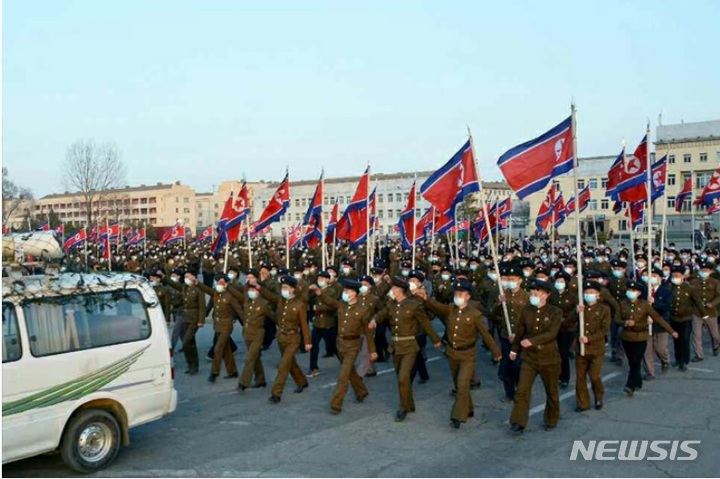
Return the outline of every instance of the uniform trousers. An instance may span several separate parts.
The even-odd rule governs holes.
[[[617,358],[622,360],[625,359],[625,353],[621,339],[621,326],[613,321],[610,329],[611,334],[610,341],[611,350],[611,354],[613,359]]]
[[[522,361],[522,359],[519,355],[514,362],[509,359],[509,354],[511,350],[511,344],[509,340],[501,337],[500,341],[502,356],[498,370],[498,374],[499,378],[503,383],[506,398],[511,400],[515,397],[517,385],[519,380]]]
[[[289,373],[291,375],[295,383],[299,387],[308,385],[307,379],[300,368],[295,358],[295,354],[300,344],[300,334],[287,334],[281,333],[278,338],[278,344],[281,356],[276,378],[272,388],[272,395],[280,397],[282,393]]]
[[[642,387],[641,365],[647,348],[647,341],[627,341],[623,340],[622,342],[624,350],[628,360],[629,370],[628,377],[626,383],[626,387],[632,389],[633,391]]]
[[[330,406],[334,409],[341,410],[344,398],[348,391],[349,385],[351,385],[356,397],[361,399],[368,395],[368,390],[361,377],[357,372],[355,368],[355,362],[358,356],[360,349],[360,339],[348,341],[347,348],[342,352],[338,352],[338,357],[341,363],[340,369],[334,394],[330,402]]]
[[[265,318],[263,325],[265,332],[263,343],[263,349],[265,350],[269,348],[272,344],[275,339],[277,332],[277,326],[275,322],[269,319]]]
[[[655,361],[656,357],[660,360],[662,364],[669,364],[669,356],[668,343],[669,333],[663,331],[661,332],[653,332],[652,339],[647,341],[646,352],[642,363],[644,371],[646,371],[648,375],[654,377],[655,375]]]
[[[384,362],[387,360],[389,343],[388,342],[386,333],[387,333],[389,327],[388,322],[383,322],[378,324],[375,332],[374,339],[375,343],[376,351],[378,355],[378,362]]]
[[[546,425],[550,427],[556,427],[560,415],[559,402],[558,380],[560,372],[560,364],[538,365],[527,361],[523,361],[520,370],[520,375],[518,383],[518,387],[514,399],[514,406],[510,418],[510,423],[515,423],[524,428],[526,427],[528,422],[532,388],[536,378],[539,374],[542,380],[546,393],[546,401],[544,413],[544,420]]]
[[[400,404],[400,410],[407,412],[411,412],[415,410],[415,405],[413,396],[411,375],[417,352],[403,354],[393,353],[393,364],[397,376]]]
[[[574,331],[564,331],[558,333],[557,338],[558,347],[561,360],[560,382],[569,383],[570,375],[570,352],[577,333]]]
[[[419,375],[421,379],[425,381],[429,380],[429,375],[426,364],[427,358],[426,348],[427,344],[427,335],[421,334],[416,336],[416,340],[420,349],[416,356],[411,375],[411,381],[414,382],[416,375]]]
[[[457,351],[451,348],[447,348],[447,353],[449,366],[456,392],[455,399],[451,413],[451,418],[464,423],[470,415],[474,414],[474,408],[472,398],[470,392],[470,384],[473,377],[476,361],[476,347],[465,351]]]
[[[245,387],[250,387],[254,375],[256,385],[265,384],[266,380],[263,366],[261,358],[261,351],[263,340],[263,334],[251,339],[245,339],[246,348],[247,352],[244,361],[243,369],[239,380],[239,384]]]
[[[237,373],[237,369],[235,359],[230,346],[231,336],[230,338],[231,332],[216,332],[217,336],[217,342],[215,346],[211,370],[211,374],[218,375],[220,371],[221,364],[224,360],[226,371],[228,375],[233,375]]]
[[[675,360],[679,366],[688,364],[690,360],[690,339],[692,328],[692,320],[678,322],[671,320],[671,328],[678,333],[678,338],[674,340],[674,344]]]
[[[711,338],[711,342],[713,350],[720,348],[720,335],[718,331],[718,322],[717,317],[710,317],[703,319],[700,317],[694,316],[692,320],[692,329],[693,347],[696,358],[704,359],[702,339],[703,325],[707,328]]]
[[[588,355],[582,356],[578,354],[575,359],[576,371],[576,398],[577,406],[583,409],[590,409],[589,393],[587,386],[587,376],[589,376],[595,400],[595,402],[602,402],[604,397],[604,388],[601,376],[601,372],[604,358],[604,354]]]
[[[186,326],[183,318],[183,314],[182,310],[173,311],[173,321],[174,321],[171,338],[171,349],[175,350],[175,347],[178,342],[183,340]]]
[[[362,344],[358,358],[359,358],[358,363],[357,372],[362,378],[365,374],[376,372],[373,361],[371,360],[367,342],[367,338],[363,335],[361,339]]]
[[[319,328],[313,325],[311,336],[312,348],[310,352],[310,370],[319,369],[318,364],[318,360],[320,352],[320,343],[322,339],[325,343],[326,351],[330,354],[336,354],[336,342],[337,334],[335,328]]]
[[[195,337],[198,327],[197,323],[193,322],[185,323],[185,332],[182,343],[183,351],[187,364],[190,370],[197,370],[199,367],[198,351],[197,349]]]

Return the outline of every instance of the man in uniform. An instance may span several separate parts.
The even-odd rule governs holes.
[[[391,299],[382,310],[375,314],[369,325],[370,329],[375,329],[376,325],[389,320],[392,337],[391,352],[393,356],[393,363],[397,375],[400,400],[400,406],[395,415],[395,421],[403,421],[408,412],[415,412],[415,406],[412,391],[411,373],[419,347],[415,338],[420,328],[425,330],[437,349],[441,346],[440,338],[432,327],[424,311],[424,307],[422,303],[409,297],[409,284],[405,279],[397,277],[392,280]]]
[[[584,285],[584,305],[577,305],[578,313],[583,313],[584,334],[579,337],[579,342],[584,345],[584,355],[579,350],[575,358],[576,370],[576,411],[580,412],[590,409],[589,394],[586,382],[589,375],[595,400],[594,406],[597,411],[603,408],[604,389],[601,377],[602,366],[604,358],[604,347],[606,335],[610,327],[611,319],[610,307],[600,301],[602,286],[594,281],[587,281]]]
[[[336,334],[334,329],[336,308],[331,307],[327,304],[323,303],[317,301],[317,297],[315,297],[313,306],[314,312],[312,331],[312,349],[310,352],[310,364],[308,372],[305,374],[309,377],[317,377],[320,373],[318,363],[318,359],[320,351],[320,341],[323,340],[327,350],[335,350],[335,337]],[[327,271],[321,271],[317,277],[317,288],[310,286],[310,291],[320,291],[325,292],[336,300],[339,299],[335,293],[335,287],[330,284],[331,276]]]
[[[702,302],[707,309],[708,316],[705,320],[696,315],[693,316],[692,325],[692,331],[694,355],[692,362],[698,362],[704,359],[702,338],[703,326],[707,328],[711,340],[713,355],[716,356],[720,353],[720,335],[718,331],[718,311],[717,309],[720,304],[720,281],[711,277],[714,270],[715,264],[708,261],[700,262],[700,269],[698,273],[698,278],[692,283],[694,288],[699,292]]]
[[[555,428],[559,419],[559,404],[558,381],[560,370],[560,358],[557,345],[557,334],[563,319],[562,310],[547,303],[552,288],[550,284],[539,280],[533,280],[530,289],[529,303],[521,311],[518,319],[509,357],[511,361],[516,361],[518,354],[522,349],[522,362],[518,387],[514,401],[514,405],[510,418],[511,430],[516,433],[522,433],[527,426],[529,415],[531,390],[536,377],[540,375],[546,391],[546,401],[544,413],[545,429],[550,430]]]
[[[568,287],[570,280],[570,276],[562,270],[555,274],[554,290],[550,297],[549,303],[559,308],[563,311],[563,321],[557,336],[559,354],[561,358],[560,385],[561,390],[568,387],[570,376],[570,352],[577,335],[578,321],[577,309],[578,303],[577,294],[573,294]]]
[[[227,374],[224,379],[235,378],[239,377],[234,356],[229,342],[233,328],[234,315],[241,319],[243,313],[241,304],[235,296],[227,289],[229,281],[227,275],[219,272],[215,277],[215,289],[209,288],[202,283],[196,284],[199,289],[211,297],[213,313],[213,326],[217,339],[214,350],[211,371],[207,381],[214,383],[220,371],[221,362],[224,361]]]
[[[312,290],[316,293],[319,302],[337,311],[338,319],[338,357],[341,363],[336,388],[330,403],[330,413],[335,414],[341,413],[343,401],[350,384],[353,388],[357,402],[362,403],[369,393],[361,377],[355,369],[355,362],[360,352],[361,346],[361,337],[365,337],[365,342],[369,348],[371,361],[377,358],[374,348],[373,333],[368,327],[368,323],[371,313],[358,299],[361,283],[349,278],[341,279],[343,289],[341,302],[334,298],[326,291],[321,290],[319,286],[311,286]]]
[[[474,410],[470,390],[471,381],[474,373],[476,358],[476,343],[478,334],[482,336],[483,341],[491,351],[493,358],[498,361],[501,356],[501,352],[485,326],[485,320],[479,310],[470,305],[472,284],[467,278],[454,281],[453,287],[454,291],[453,305],[447,305],[432,299],[428,299],[424,289],[417,290],[415,294],[426,301],[428,308],[433,312],[438,315],[445,325],[448,332],[447,342],[448,346],[447,353],[450,369],[456,393],[451,415],[451,426],[456,429],[470,417],[474,416]]]
[[[265,319],[273,317],[274,312],[270,304],[264,298],[260,297],[256,280],[252,284],[247,284],[245,289],[247,298],[243,303],[243,335],[247,349],[243,369],[239,380],[238,387],[242,392],[249,387],[256,388],[266,387],[266,380],[261,358],[261,350],[265,333],[264,324]],[[255,383],[250,386],[254,375]]]
[[[171,303],[170,301],[171,295],[168,288],[162,284],[162,279],[164,275],[160,269],[151,273],[149,278],[151,286],[152,286],[158,298],[160,304],[162,308],[165,319],[168,326],[171,324]]]
[[[277,274],[273,275],[271,271],[277,271],[269,264],[263,263],[259,269],[260,276],[259,278],[248,275],[248,282],[258,282],[260,286],[266,288],[276,295],[280,295],[280,286]],[[276,336],[277,330],[277,326],[274,320],[266,318],[265,317],[264,324],[265,333],[262,348],[262,350],[268,350]],[[271,302],[271,307],[275,309],[275,304]]]
[[[371,318],[379,310],[383,302],[372,292],[375,282],[372,276],[366,275],[361,277],[360,283],[359,294],[357,298],[359,303],[368,311]],[[359,362],[357,371],[360,376],[367,377],[373,377],[377,375],[374,363],[377,358],[377,350],[368,346],[366,336],[361,336],[362,345],[359,357]],[[374,361],[371,357],[371,350],[376,352]],[[374,338],[372,343],[377,344]]]
[[[692,288],[685,280],[685,267],[674,266],[671,271],[672,306],[670,312],[670,326],[679,335],[674,341],[675,360],[680,371],[686,372],[690,358],[690,336],[692,328],[692,318],[695,311],[692,307],[695,307],[703,321],[709,319],[709,315],[701,297],[700,292]]]
[[[165,280],[165,284],[169,286],[182,294],[183,300],[183,320],[185,324],[185,332],[183,338],[183,351],[189,368],[184,372],[191,375],[199,373],[199,361],[195,336],[197,329],[203,326],[205,321],[205,310],[206,306],[204,293],[197,286],[197,278],[193,271],[186,271],[183,285],[178,282]]]
[[[608,286],[609,291],[618,303],[626,299],[626,292],[628,279],[627,274],[627,262],[621,259],[618,259],[610,261],[612,278],[610,280]],[[620,324],[614,320],[611,325],[610,333],[611,361],[621,365],[623,361],[624,351],[620,339]]]
[[[282,276],[281,281],[281,292],[279,296],[263,286],[260,286],[259,291],[264,298],[277,305],[276,318],[278,329],[278,343],[281,354],[280,362],[269,402],[276,404],[280,402],[282,393],[289,373],[296,384],[295,393],[301,393],[307,388],[309,384],[307,379],[298,365],[295,358],[295,353],[303,341],[306,352],[311,351],[312,345],[307,320],[306,303],[294,295],[298,282],[293,276]]]

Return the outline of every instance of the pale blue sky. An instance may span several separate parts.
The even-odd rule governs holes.
[[[128,167],[127,184],[181,181],[205,192],[224,179],[279,180],[287,163],[291,166],[291,179],[315,179],[323,166],[328,176],[361,174],[368,160],[376,173],[434,169],[448,159],[466,139],[466,124],[472,129],[484,179],[500,177],[494,162],[503,151],[555,125],[568,115],[571,97],[578,103],[579,156],[616,154],[624,137],[632,147],[641,138],[648,118],[654,127],[661,112],[664,123],[720,119],[720,1],[490,2],[470,1],[278,2],[214,1],[53,1],[14,0],[3,2],[3,163],[17,182],[32,187],[38,196],[62,190],[61,167],[68,143],[86,137],[117,142]]]

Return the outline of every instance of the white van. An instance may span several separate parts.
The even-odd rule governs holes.
[[[142,276],[118,273],[64,273],[57,275],[28,276],[3,278],[2,415],[2,464],[59,449],[64,462],[77,472],[90,473],[106,467],[116,458],[121,444],[129,444],[129,428],[162,418],[175,410],[177,402],[171,353],[165,320],[155,292]]]

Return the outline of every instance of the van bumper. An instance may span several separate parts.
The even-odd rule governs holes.
[[[172,413],[176,410],[178,399],[177,390],[174,388],[172,388],[171,400],[167,414],[171,414]]]

